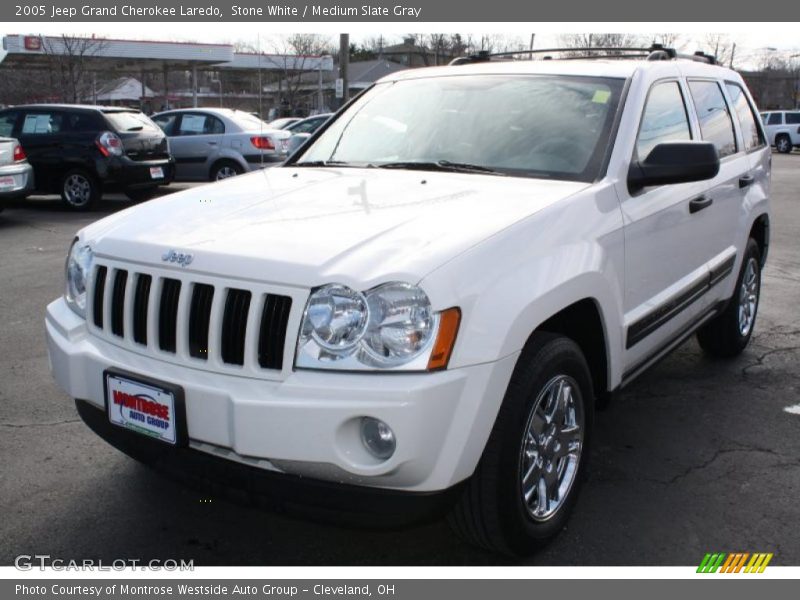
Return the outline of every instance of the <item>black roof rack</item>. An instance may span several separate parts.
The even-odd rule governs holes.
[[[666,47],[660,44],[653,44],[648,47],[625,48],[615,47],[559,48],[538,49],[510,51],[495,53],[483,51],[467,56],[455,58],[449,64],[453,66],[485,62],[489,62],[494,58],[504,58],[513,60],[520,55],[543,55],[542,60],[554,60],[553,54],[573,53],[572,55],[560,57],[559,60],[592,59],[621,59],[642,58],[648,60],[662,60],[685,59],[712,64],[717,64],[715,57],[699,51],[691,55],[679,54],[675,49]],[[580,53],[577,57],[574,53]]]

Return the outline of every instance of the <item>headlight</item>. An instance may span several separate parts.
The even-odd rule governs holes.
[[[340,284],[329,284],[314,290],[308,300],[302,323],[296,358],[296,367],[304,368],[350,370],[383,369],[422,370],[445,367],[447,363],[430,365],[433,350],[441,345],[436,338],[443,313],[435,313],[426,294],[419,287],[403,283],[388,283],[364,292],[358,292]],[[456,333],[452,329],[452,339],[445,341],[448,358]]]
[[[66,282],[65,299],[72,310],[81,317],[86,317],[87,287],[93,261],[93,253],[90,246],[75,240],[70,249],[66,264]]]

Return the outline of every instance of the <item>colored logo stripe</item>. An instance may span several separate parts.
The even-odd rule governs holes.
[[[696,572],[701,573],[715,573],[719,570],[720,573],[738,573],[743,571],[745,573],[763,573],[773,556],[773,553],[755,553],[751,555],[750,553],[706,553]]]

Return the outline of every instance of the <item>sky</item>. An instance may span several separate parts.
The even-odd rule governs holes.
[[[382,33],[389,44],[399,42],[406,33],[456,32],[478,36],[482,34],[497,34],[520,39],[527,46],[531,33],[535,33],[535,47],[541,48],[557,46],[560,34],[576,32],[626,32],[649,35],[664,32],[674,32],[680,35],[679,50],[690,52],[697,50],[712,51],[703,43],[709,32],[725,34],[732,41],[736,42],[736,67],[742,69],[754,68],[766,52],[785,58],[800,53],[800,40],[794,23],[713,23],[493,23],[479,31],[474,23],[349,23],[194,23],[187,29],[176,28],[174,23],[137,23],[135,27],[128,23],[26,23],[0,24],[0,34],[20,33],[27,34],[92,34],[101,37],[218,43],[243,42],[270,52],[272,40],[277,35],[300,32],[307,33],[321,33],[335,40],[343,29],[350,32],[352,42],[358,43]]]

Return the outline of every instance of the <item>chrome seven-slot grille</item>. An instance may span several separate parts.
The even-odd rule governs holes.
[[[286,335],[292,300],[290,296],[186,280],[100,265],[95,268],[91,307],[91,319],[95,327],[121,340],[130,340],[142,350],[155,349],[169,355],[177,355],[182,348],[192,358],[233,367],[246,365],[251,355],[259,370],[282,370]],[[248,352],[247,340],[255,341],[255,353]],[[256,329],[248,334],[248,326]]]

